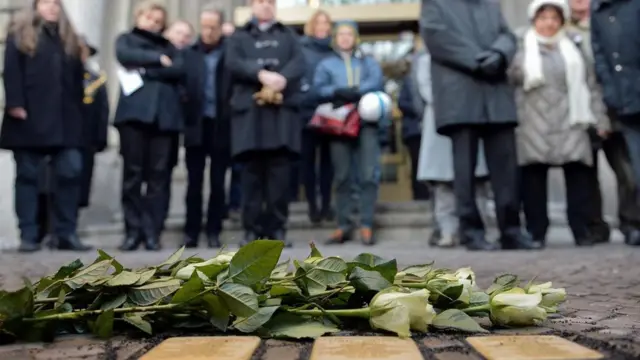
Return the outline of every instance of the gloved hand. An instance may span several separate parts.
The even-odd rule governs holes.
[[[264,85],[258,93],[254,93],[253,97],[256,101],[258,105],[262,106],[267,104],[278,105],[282,105],[283,97],[282,93],[276,91]]]
[[[500,75],[504,71],[504,67],[505,63],[503,56],[498,52],[489,50],[490,51],[483,51],[475,57],[478,62],[480,71],[483,75],[492,77]]]
[[[335,90],[334,95],[336,99],[336,100],[340,100],[345,102],[348,103],[352,103],[356,102],[360,100],[361,96],[357,88],[353,87],[349,88],[342,88]]]

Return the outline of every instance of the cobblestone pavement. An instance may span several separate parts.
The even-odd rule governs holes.
[[[541,252],[521,252],[475,253],[458,250],[431,249],[424,245],[425,234],[414,230],[396,231],[393,240],[383,239],[375,248],[364,248],[354,243],[340,247],[320,247],[325,255],[339,255],[346,258],[354,256],[361,252],[372,252],[387,257],[396,257],[401,265],[427,262],[435,259],[438,266],[452,268],[470,266],[475,270],[481,286],[487,286],[496,275],[507,272],[519,274],[526,280],[536,276],[540,280],[552,280],[555,287],[565,287],[569,295],[561,316],[550,320],[540,327],[517,330],[495,330],[500,334],[557,334],[602,352],[612,359],[640,359],[640,248],[631,248],[623,245],[617,233],[613,243],[589,249],[576,249],[571,243],[567,228],[553,228],[550,234],[551,247]],[[72,337],[59,340],[53,344],[13,345],[0,347],[0,359],[121,359],[136,358],[163,338],[158,337],[144,340],[119,339],[103,342],[87,337]],[[36,278],[54,271],[62,264],[79,257],[87,263],[96,258],[94,253],[80,254],[43,251],[35,255],[0,254],[0,282],[3,288],[15,288],[21,285],[21,277]],[[442,334],[416,339],[426,359],[480,359],[479,355],[470,350],[458,334]],[[289,359],[308,359],[312,342],[297,343],[269,340],[264,342],[253,358],[270,360]],[[142,252],[124,255],[108,248],[124,265],[133,267],[160,262],[174,250],[167,249],[157,253]],[[303,258],[309,251],[303,242],[298,242],[294,248],[285,250],[283,257]],[[118,239],[90,239],[93,244],[101,243],[116,244]],[[202,249],[197,253],[204,258],[214,254],[213,250]],[[177,243],[178,239],[167,239],[165,243]]]

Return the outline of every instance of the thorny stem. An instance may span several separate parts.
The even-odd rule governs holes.
[[[36,322],[52,320],[72,320],[87,316],[97,316],[110,310],[81,310],[75,312],[50,315],[36,318],[26,318],[22,320],[25,322]],[[120,308],[111,310],[116,314],[129,313],[171,310],[183,304],[168,304],[164,305],[146,306]]]
[[[370,319],[370,310],[367,306],[367,308],[355,309],[348,309],[322,310],[318,309],[310,310],[296,310],[294,309],[286,310],[290,313],[299,315],[314,316],[323,316],[326,314],[334,315],[340,317],[346,317],[357,318]]]

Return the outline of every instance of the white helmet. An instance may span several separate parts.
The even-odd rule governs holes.
[[[371,92],[364,95],[359,102],[358,107],[358,112],[363,122],[377,123],[390,113],[391,109],[391,98],[385,93],[381,91],[374,91],[376,92]]]

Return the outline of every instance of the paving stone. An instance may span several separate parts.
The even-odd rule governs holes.
[[[478,356],[474,354],[466,354],[458,352],[443,352],[435,355],[436,359],[441,360],[483,360]]]
[[[140,360],[250,360],[261,341],[259,337],[246,336],[238,337],[232,336],[230,337],[187,337],[171,338],[164,341],[156,347],[140,358]]]
[[[587,321],[594,321],[596,322],[611,316],[611,313],[607,311],[600,312],[596,311],[587,311],[581,310],[574,313],[572,313],[570,317],[573,317],[579,319],[584,319]]]
[[[261,360],[298,360],[303,346],[299,343],[286,341],[272,340],[267,340],[265,343],[266,347],[266,351]]]
[[[0,346],[0,359],[33,359],[36,353],[40,351],[44,348],[43,344],[39,343],[34,344],[20,344],[14,345]]]
[[[549,327],[537,326],[535,327],[520,328],[508,329],[502,329],[492,331],[495,335],[540,335],[549,333],[555,331]]]
[[[636,327],[640,328],[640,322],[637,317],[634,317],[626,315],[622,315],[614,318],[601,321],[598,322],[599,325],[614,328],[631,328]]]
[[[372,360],[424,360],[416,344],[411,339],[403,339],[392,337],[322,337],[315,341],[311,355],[310,360],[349,360],[353,359]]]
[[[34,355],[34,359],[41,360],[65,360],[89,358],[96,358],[106,353],[106,349],[103,341],[90,336],[78,335],[66,336],[60,338],[53,343],[45,346],[43,350]]]
[[[456,347],[462,347],[466,346],[460,341],[455,339],[450,338],[436,337],[430,337],[423,339],[423,344],[428,348],[434,350]]]
[[[632,330],[628,329],[603,329],[598,331],[598,333],[605,335],[611,335],[623,337],[624,336],[630,335],[632,334]]]
[[[127,360],[145,348],[147,346],[146,342],[133,340],[123,339],[118,339],[116,340],[112,340],[112,345],[116,350],[117,359]]]
[[[602,354],[562,338],[555,336],[486,336],[484,337],[473,337],[467,338],[467,342],[488,360],[575,360],[600,359],[604,357]]]

